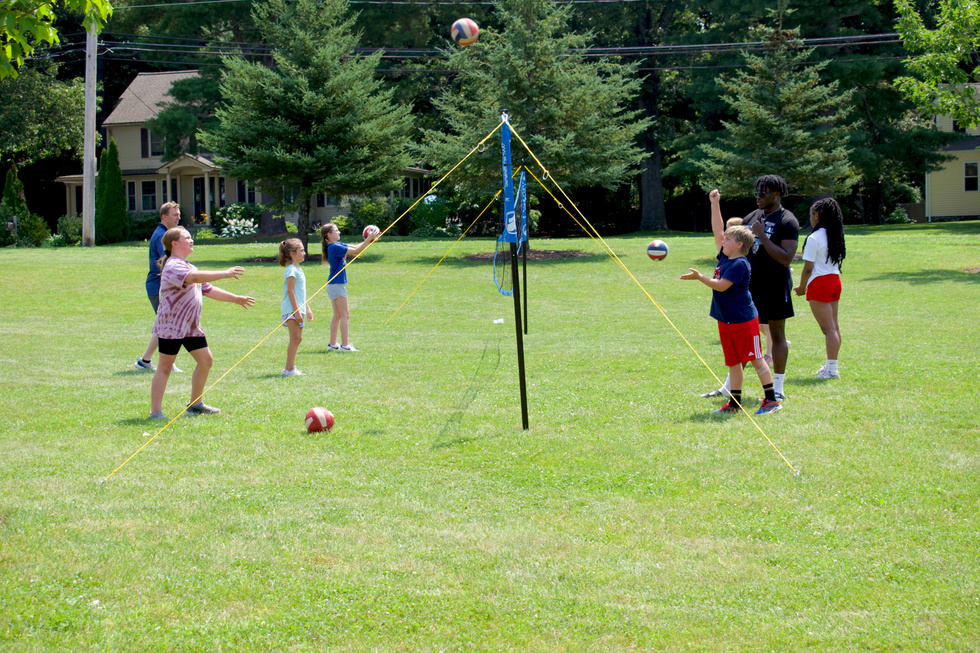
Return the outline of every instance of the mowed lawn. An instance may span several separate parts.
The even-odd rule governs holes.
[[[756,419],[710,417],[721,402],[697,396],[718,384],[694,351],[722,378],[725,372],[705,285],[677,280],[691,266],[710,274],[714,264],[711,235],[659,234],[672,248],[665,261],[651,262],[644,251],[652,233],[606,240],[674,324],[675,329],[626,273],[590,239],[531,241],[534,248],[588,251],[591,256],[528,263],[529,330],[524,336],[530,429],[521,429],[513,301],[496,292],[489,263],[462,259],[494,248],[490,239],[465,239],[398,310],[453,242],[382,239],[350,268],[352,354],[327,353],[330,306],[322,292],[296,361],[306,376],[282,378],[287,333],[277,328],[283,269],[274,263],[246,263],[246,278],[217,285],[257,298],[253,310],[205,299],[203,322],[215,360],[211,382],[235,366],[205,397],[222,415],[179,419],[166,429],[148,421],[150,375],[132,367],[148,338],[153,316],[144,292],[146,244],[63,250],[0,250],[0,643],[5,651],[117,650],[122,651],[733,651],[980,650],[980,345],[980,222],[847,229],[839,382],[812,379],[824,358],[823,338],[804,301],[797,298],[784,411]],[[191,262],[214,270],[275,253],[275,244],[231,244],[200,241]],[[181,352],[163,404],[167,416],[177,415],[188,398],[192,360]],[[303,415],[314,405],[332,409],[337,423],[330,433],[306,434]],[[311,294],[327,281],[325,267],[305,265]],[[746,405],[754,410],[762,397],[756,376],[747,374]]]

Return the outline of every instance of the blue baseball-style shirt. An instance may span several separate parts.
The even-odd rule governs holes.
[[[731,259],[722,253],[718,254],[718,264],[712,278],[729,280],[733,284],[725,291],[713,290],[710,316],[720,322],[731,324],[746,323],[759,315],[753,302],[749,289],[751,274],[751,267],[747,258],[743,256]]]
[[[165,253],[165,249],[162,243],[162,239],[167,230],[162,222],[158,224],[151,237],[149,245],[149,271],[146,280],[146,291],[148,296],[154,296],[159,295],[161,280],[161,271],[157,262]]]

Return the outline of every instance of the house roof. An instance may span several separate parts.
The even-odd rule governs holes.
[[[104,121],[102,125],[141,124],[155,117],[164,105],[171,100],[167,93],[175,81],[197,76],[197,70],[172,72],[141,73],[134,79],[123,93],[114,109]]]
[[[971,151],[980,149],[980,135],[969,137],[956,141],[944,149],[944,151]]]

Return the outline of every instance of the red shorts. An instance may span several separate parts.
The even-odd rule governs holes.
[[[729,367],[763,358],[760,336],[758,317],[748,322],[730,324],[719,322],[719,334],[725,358],[725,365]]]
[[[839,301],[841,294],[842,285],[840,276],[836,274],[827,274],[811,280],[806,289],[806,299],[809,301],[816,301],[824,303],[830,303]]]

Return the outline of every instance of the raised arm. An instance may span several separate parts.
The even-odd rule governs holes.
[[[711,205],[711,224],[715,242],[715,252],[720,251],[725,229],[720,207],[720,193],[716,188],[709,193],[709,198]]]
[[[355,246],[348,245],[346,256],[349,257],[355,256],[365,249],[368,245],[376,240],[380,237],[380,234],[373,234],[366,239],[361,243]]]
[[[213,282],[228,278],[238,279],[244,274],[244,268],[240,266],[235,266],[225,270],[213,271],[203,271],[199,270],[189,273],[184,280],[185,284],[209,282]]]

